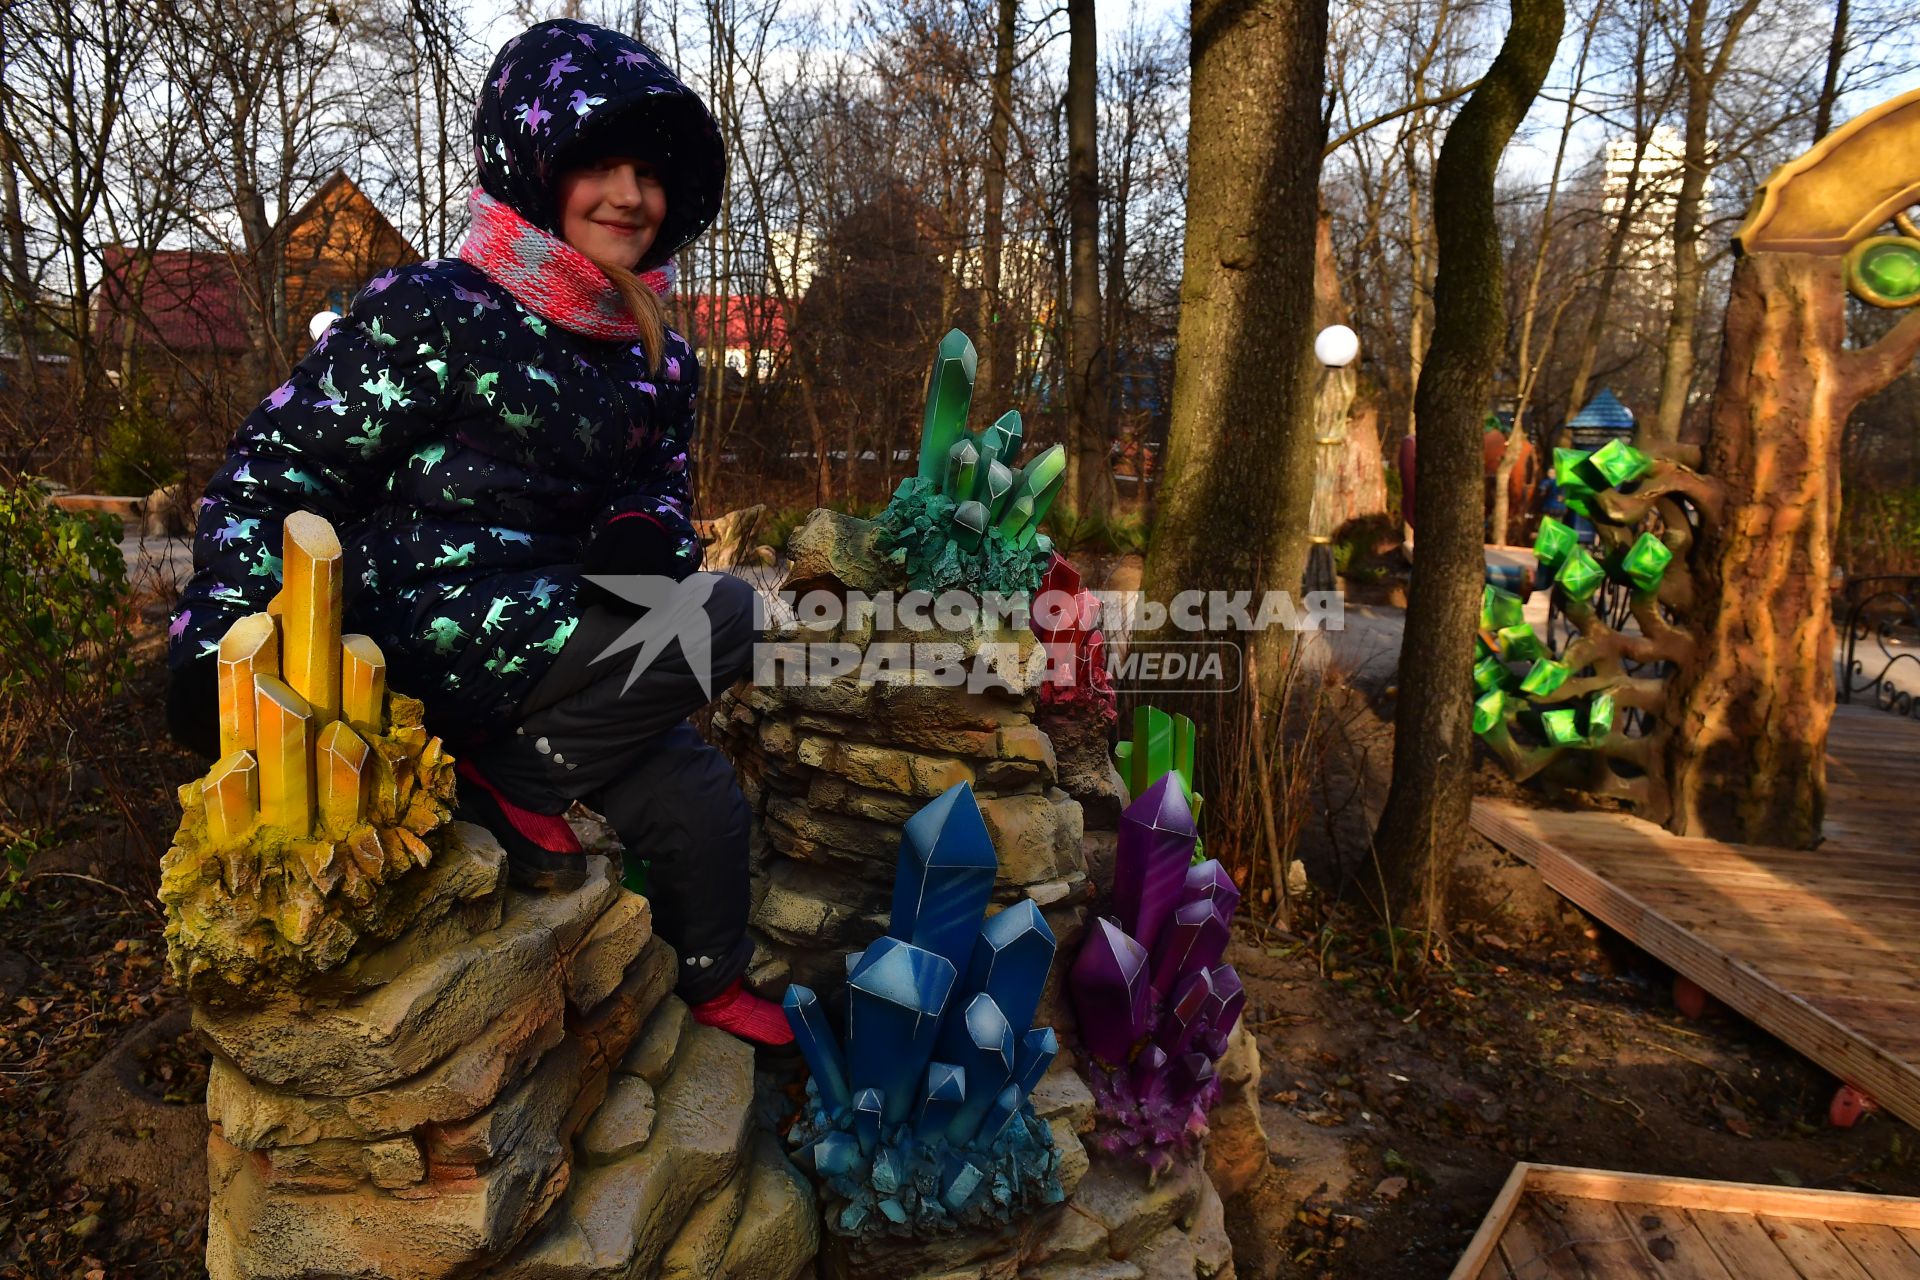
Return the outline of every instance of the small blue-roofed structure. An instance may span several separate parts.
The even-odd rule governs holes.
[[[1610,388],[1604,388],[1587,402],[1566,424],[1576,448],[1591,449],[1598,448],[1614,438],[1630,438],[1635,431],[1636,420],[1631,410],[1624,405]]]

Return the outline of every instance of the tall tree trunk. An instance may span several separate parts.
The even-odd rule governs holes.
[[[1544,271],[1552,246],[1559,184],[1584,83],[1586,64],[1604,7],[1596,3],[1584,29],[1541,216],[1541,229],[1534,253],[1523,306],[1515,371],[1516,385],[1514,419],[1494,477],[1488,537],[1501,545],[1512,541],[1509,482],[1527,444],[1527,412],[1536,379],[1552,349],[1554,325],[1549,325],[1538,358],[1532,350]]]
[[[10,146],[0,135],[0,196],[5,202],[0,217],[4,217],[6,240],[6,320],[14,338],[19,362],[18,375],[31,398],[37,398],[40,382],[38,329],[40,324],[37,291],[32,278],[17,170]]]
[[[1621,204],[1608,240],[1594,306],[1580,347],[1562,421],[1573,418],[1585,404],[1590,380],[1615,290],[1626,245],[1636,218],[1643,164],[1651,133],[1643,127],[1636,132],[1634,158]]]
[[[978,400],[996,412],[1007,401],[1006,388],[1011,373],[1008,348],[999,315],[1005,219],[1005,193],[1010,129],[1016,19],[1019,0],[997,0],[995,59],[991,84],[992,106],[988,137],[988,160],[984,181],[984,209],[980,292],[975,340],[980,357],[976,382]]]
[[[1816,144],[1831,130],[1833,109],[1838,95],[1840,72],[1845,57],[1850,9],[1849,0],[1836,0],[1835,20],[1829,45],[1823,85],[1817,104],[1813,138]]]
[[[1511,0],[1512,22],[1494,64],[1447,131],[1433,178],[1438,265],[1433,309],[1447,319],[1430,346],[1415,401],[1419,430],[1420,553],[1415,561],[1401,655],[1392,783],[1375,842],[1389,918],[1434,932],[1445,930],[1445,889],[1456,846],[1469,821],[1472,737],[1469,673],[1481,580],[1482,424],[1505,338],[1500,241],[1493,186],[1501,154],[1535,97],[1555,55],[1564,22],[1563,0]]]
[[[1655,418],[1647,427],[1648,440],[1671,443],[1678,440],[1694,371],[1694,343],[1703,270],[1699,252],[1700,220],[1708,174],[1707,127],[1713,86],[1707,74],[1704,28],[1712,0],[1689,0],[1681,58],[1687,87],[1684,123],[1684,168],[1674,206],[1672,234],[1672,294],[1662,355],[1661,379]]]
[[[1165,603],[1182,590],[1296,591],[1304,566],[1311,494],[1314,405],[1318,387],[1312,366],[1317,190],[1325,128],[1317,105],[1325,68],[1326,0],[1290,4],[1197,0],[1192,9],[1190,117],[1208,122],[1189,138],[1187,216],[1167,460],[1156,494],[1157,513],[1144,578],[1147,597]],[[1259,667],[1272,680],[1286,669],[1283,651]]]
[[[1745,22],[1758,6],[1760,0],[1745,0],[1729,14],[1720,42],[1709,60],[1705,27],[1714,0],[1689,0],[1680,57],[1686,86],[1682,180],[1674,206],[1673,243],[1673,294],[1664,344],[1659,398],[1654,422],[1642,426],[1647,439],[1657,444],[1678,442],[1695,370],[1695,336],[1704,271],[1699,249],[1706,188],[1711,173],[1708,132],[1713,96],[1726,71]]]
[[[1112,507],[1113,483],[1109,458],[1111,429],[1107,383],[1107,353],[1103,336],[1100,291],[1098,135],[1097,130],[1097,37],[1094,0],[1067,0],[1070,41],[1066,101],[1069,177],[1069,280],[1068,405],[1070,438],[1067,487],[1073,497],[1075,514],[1082,518],[1103,518]]]
[[[1844,257],[1753,251],[1736,262],[1727,312],[1721,365],[1704,461],[1707,474],[1726,490],[1721,518],[1703,523],[1692,561],[1696,606],[1685,619],[1698,641],[1699,661],[1681,668],[1668,695],[1675,713],[1665,761],[1672,807],[1668,825],[1679,834],[1791,847],[1811,846],[1820,836],[1824,809],[1825,743],[1836,694],[1830,598],[1831,548],[1840,502],[1840,449],[1846,420],[1855,405],[1899,376],[1920,348],[1920,315],[1911,315],[1868,350],[1847,350]]]

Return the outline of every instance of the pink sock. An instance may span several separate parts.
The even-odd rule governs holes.
[[[512,803],[464,757],[455,763],[458,777],[478,786],[492,797],[516,832],[542,849],[552,853],[584,854],[584,848],[563,815],[539,814]]]

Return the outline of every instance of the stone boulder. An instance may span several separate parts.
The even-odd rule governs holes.
[[[742,1042],[690,1024],[683,1004],[669,995],[677,964],[669,946],[653,936],[649,904],[618,886],[605,859],[594,857],[584,886],[561,894],[525,894],[501,887],[479,900],[451,895],[404,935],[348,962],[329,995],[288,991],[248,1004],[198,1005],[194,1022],[215,1048],[208,1092],[211,1203],[207,1266],[213,1280],[342,1277],[424,1280],[484,1274],[628,1275],[654,1266],[707,1195],[732,1184],[743,1206],[754,1180],[748,1167],[751,1055]],[[598,1240],[587,1269],[548,1266],[556,1242],[571,1240],[581,1204],[628,1206],[626,1239]],[[724,1255],[736,1219],[715,1211],[701,1221],[709,1241],[688,1256]],[[498,887],[499,845],[469,831],[467,854],[491,859]],[[787,1234],[804,1245],[812,1218]]]

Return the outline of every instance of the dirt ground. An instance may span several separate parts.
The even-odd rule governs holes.
[[[1243,929],[1233,957],[1249,990],[1247,1017],[1260,1038],[1264,1070],[1263,1115],[1287,1221],[1277,1249],[1264,1258],[1241,1257],[1241,1276],[1443,1278],[1465,1247],[1516,1160],[1760,1183],[1920,1196],[1913,1129],[1879,1114],[1846,1131],[1828,1126],[1825,1115],[1837,1081],[1764,1032],[1718,1006],[1692,1021],[1673,1006],[1673,973],[1560,901],[1524,866],[1477,840],[1462,865],[1453,943],[1445,967],[1417,984],[1398,979],[1374,936],[1347,911],[1332,911],[1309,938],[1282,938]]]
[[[1365,911],[1333,896],[1358,884],[1354,860],[1381,783],[1383,690],[1355,690],[1322,799],[1343,806],[1312,824],[1303,852],[1320,888],[1297,908],[1288,934],[1243,921],[1232,955],[1250,991],[1246,1016],[1261,1041],[1263,1116],[1276,1177],[1239,1266],[1242,1277],[1445,1277],[1517,1159],[1755,1182],[1920,1195],[1914,1131],[1883,1115],[1841,1131],[1824,1122],[1835,1081],[1766,1034],[1723,1010],[1689,1021],[1672,1006],[1672,974],[1563,904],[1526,867],[1473,840],[1461,862],[1451,949],[1417,981],[1391,956]],[[152,653],[121,721],[95,726],[126,774],[122,794],[76,774],[81,802],[67,840],[31,858],[15,904],[0,916],[0,1277],[167,1280],[204,1275],[204,1058],[163,975],[162,920],[153,901],[158,852],[127,836],[129,812],[162,843],[175,815],[171,787],[196,768],[160,734],[161,672]]]

